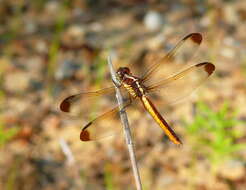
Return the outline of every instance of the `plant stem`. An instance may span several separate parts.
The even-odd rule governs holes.
[[[127,144],[128,149],[132,167],[133,173],[135,180],[137,190],[142,190],[142,186],[138,168],[135,153],[134,148],[134,144],[132,140],[132,137],[130,129],[128,120],[127,115],[123,106],[123,99],[118,86],[119,83],[116,77],[116,73],[115,72],[112,63],[110,55],[108,58],[108,64],[113,82],[114,82],[116,91],[116,96],[120,110],[120,115],[121,121],[123,125],[125,135],[125,139]]]

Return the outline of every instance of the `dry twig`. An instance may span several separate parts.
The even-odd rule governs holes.
[[[142,190],[142,186],[136,159],[134,148],[134,146],[128,120],[127,115],[123,106],[123,98],[117,85],[119,82],[117,81],[116,74],[113,67],[110,55],[108,58],[108,64],[113,82],[114,82],[116,91],[116,96],[120,110],[120,116],[123,126],[125,135],[125,139],[127,144],[128,149],[132,167],[133,173],[134,176],[137,189],[138,190]]]

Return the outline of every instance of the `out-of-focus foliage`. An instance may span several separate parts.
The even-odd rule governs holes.
[[[18,132],[18,128],[17,127],[13,127],[9,129],[7,129],[4,127],[4,123],[3,123],[0,118],[0,148],[4,145]]]
[[[197,103],[197,111],[193,122],[187,125],[187,132],[192,140],[193,144],[193,149],[197,152],[199,152],[210,159],[215,168],[220,164],[229,159],[235,157],[235,153],[242,149],[246,147],[246,143],[237,143],[238,139],[244,135],[244,134],[235,127],[239,125],[246,123],[238,120],[237,112],[231,109],[230,108],[228,103],[225,103],[218,111],[214,111],[208,106],[202,102]]]

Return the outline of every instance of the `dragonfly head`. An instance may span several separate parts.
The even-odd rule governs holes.
[[[128,75],[132,74],[131,73],[129,68],[127,67],[120,67],[117,71],[117,75],[120,80],[123,80],[125,75],[127,74]]]

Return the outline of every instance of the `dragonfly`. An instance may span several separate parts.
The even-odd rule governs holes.
[[[175,144],[178,145],[182,144],[181,140],[161,114],[150,97],[155,93],[161,96],[166,104],[172,103],[184,98],[190,94],[195,89],[203,83],[214,72],[215,68],[214,64],[207,62],[203,62],[189,66],[190,67],[184,69],[177,73],[167,77],[160,76],[159,80],[153,81],[151,79],[156,77],[161,70],[161,67],[171,66],[177,57],[181,55],[186,55],[183,61],[189,61],[202,42],[202,35],[199,33],[190,33],[182,39],[166,54],[162,54],[157,58],[146,72],[140,77],[135,76],[128,67],[121,67],[117,70],[116,75],[119,82],[119,87],[125,94],[123,109],[128,109],[136,100],[140,100],[144,108],[164,132],[169,139]],[[120,110],[119,106],[117,105],[98,116],[92,114],[90,121],[83,126],[80,135],[80,141],[90,141],[100,139],[116,133],[120,128],[115,125],[111,120],[112,119],[120,118],[119,114]],[[74,106],[76,105],[84,110],[82,116],[90,115],[90,110],[97,109],[97,107],[93,106],[95,100],[100,101],[101,97],[110,96],[115,96],[115,87],[113,86],[92,92],[84,92],[69,96],[62,101],[60,105],[60,110],[64,112],[71,113]],[[102,110],[105,111],[107,106],[103,106]],[[80,100],[80,104],[76,103]]]

